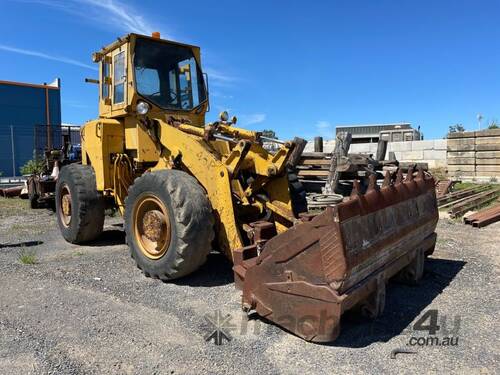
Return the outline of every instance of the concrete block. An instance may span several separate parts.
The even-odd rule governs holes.
[[[335,147],[335,141],[333,140],[329,140],[331,141],[325,141],[323,144],[323,152],[328,153],[332,153]],[[314,142],[311,142],[312,148],[314,152]]]
[[[389,142],[388,145],[388,151],[411,151],[412,149],[412,142]]]
[[[447,159],[448,165],[475,165],[476,158],[451,158],[449,159]]]
[[[496,136],[500,137],[500,129],[485,129],[487,130],[476,131],[475,133],[475,137],[491,137]]]
[[[475,170],[475,166],[473,165],[448,165],[448,172],[474,172]]]
[[[370,153],[369,144],[370,143],[364,143],[362,144],[351,144],[349,151],[351,153]]]
[[[468,138],[474,137],[475,136],[475,132],[473,131],[469,132],[460,132],[452,133],[448,134],[448,139]]]
[[[500,165],[500,158],[485,158],[481,159],[476,159],[475,161],[476,165]]]
[[[425,161],[423,162],[427,161],[429,164],[429,168],[445,168],[447,167],[447,163],[446,160],[423,160]],[[432,167],[431,165],[432,163]]]
[[[401,152],[401,161],[421,161],[423,158],[423,151],[408,151],[404,152]]]
[[[476,171],[481,172],[499,172],[500,174],[500,165],[477,165],[476,167]]]
[[[429,149],[431,150],[423,150],[423,159],[426,160],[444,160],[444,162],[447,158],[447,151],[445,150],[435,150]]]
[[[475,151],[448,151],[447,153],[447,157],[448,159],[455,158],[462,158],[464,157],[466,158],[473,157],[471,158],[475,157]]]
[[[447,144],[448,140],[446,139],[435,139],[437,140],[433,140],[434,144],[433,148],[436,150],[446,150],[447,148]]]
[[[398,151],[394,151],[395,156],[397,160],[401,160],[402,156],[402,152]]]
[[[424,140],[422,141],[414,141],[410,142],[411,144],[411,149],[412,151],[427,150],[432,150],[434,147],[434,141],[432,140]]]
[[[475,157],[478,159],[500,158],[500,151],[477,151]]]
[[[362,144],[351,144],[349,151],[351,153],[360,153],[371,154],[375,154],[377,149],[377,143],[364,143]]]

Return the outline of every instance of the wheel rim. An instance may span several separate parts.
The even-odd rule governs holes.
[[[63,225],[66,227],[70,226],[71,220],[71,209],[72,211],[71,202],[71,193],[68,186],[67,185],[63,185],[61,189],[60,205],[59,216]]]
[[[151,259],[159,259],[166,253],[170,244],[171,236],[171,225],[167,209],[164,203],[157,197],[151,194],[147,194],[138,199],[133,212],[133,221],[134,234],[137,243],[142,253],[147,257]]]

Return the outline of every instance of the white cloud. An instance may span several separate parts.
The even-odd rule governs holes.
[[[54,55],[50,55],[42,52],[14,47],[0,44],[0,50],[8,51],[9,52],[31,56],[45,59],[81,67],[93,70],[97,70],[96,66],[89,65],[73,59],[61,56]]]
[[[124,1],[116,0],[16,0],[19,2],[35,4],[52,8],[58,11],[83,19],[94,27],[102,25],[109,26],[118,31],[126,33],[133,32],[141,34],[148,35],[155,31],[161,31],[162,38],[175,40],[176,38],[166,34],[162,29],[157,27],[137,8]],[[210,67],[204,67],[204,72],[208,74],[210,86],[223,89],[233,87],[240,79],[234,76]],[[91,66],[66,58],[59,58],[65,62],[86,67]],[[53,56],[49,56],[45,54],[32,51],[42,57],[54,60]],[[232,99],[232,96],[223,94],[222,95]]]
[[[224,73],[212,68],[208,67],[204,68],[206,69],[203,69],[206,74],[207,72],[208,78],[209,86],[214,85],[214,86],[225,87],[231,86],[240,80],[238,78],[228,74]]]
[[[332,128],[332,124],[331,126],[330,122],[323,120],[319,120],[315,125],[316,128],[319,129],[327,129]]]
[[[222,93],[218,91],[211,91],[210,94],[211,97],[219,98],[224,99],[232,99],[234,98],[233,95],[227,95]]]
[[[242,115],[238,116],[241,121],[242,125],[246,126],[261,123],[265,121],[267,116],[263,113],[255,113],[257,114]]]
[[[334,135],[334,128],[332,124],[328,121],[324,120],[320,120],[315,123],[314,127],[316,131],[316,134],[309,136],[308,137],[308,138],[312,138],[315,136],[321,136],[326,139],[333,139]]]
[[[37,4],[49,7],[77,16],[90,22],[94,25],[107,25],[124,32],[133,32],[148,35],[159,29],[153,27],[137,9],[119,0],[21,0],[21,2]]]
[[[71,0],[74,2],[96,8],[100,12],[102,16],[101,18],[106,20],[116,28],[143,34],[149,35],[155,30],[144,18],[137,10],[119,1],[107,0]],[[94,17],[93,21],[96,22]]]

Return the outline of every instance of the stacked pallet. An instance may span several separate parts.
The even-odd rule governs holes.
[[[489,130],[478,132],[476,132],[476,138],[475,142],[476,152],[475,156],[476,158],[476,176],[481,177],[500,177],[500,129],[495,129],[493,130]]]
[[[451,178],[456,178],[473,179],[477,178],[482,179],[498,179],[500,176],[500,129],[487,130],[472,132],[463,132],[453,133],[448,136],[447,154],[448,174]]]

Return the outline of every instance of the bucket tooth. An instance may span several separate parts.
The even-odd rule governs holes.
[[[352,190],[350,196],[352,198],[354,198],[361,194],[361,188],[358,180],[356,179],[353,180],[353,185]]]
[[[413,179],[414,167],[412,166],[411,165],[408,169],[407,175],[406,176],[405,181],[413,181]]]
[[[425,179],[425,175],[422,167],[420,165],[418,168],[417,178],[420,180],[424,180]]]
[[[377,180],[377,176],[375,174],[371,174],[369,177],[369,182],[367,192],[371,191],[378,190]]]
[[[436,242],[435,230],[438,220],[434,182],[430,179],[404,181],[402,169],[398,169],[395,183],[391,185],[391,173],[385,173],[384,186],[391,187],[377,191],[375,175],[370,177],[368,192],[363,195],[359,180],[354,180],[350,199],[328,208],[308,220],[296,224],[290,229],[273,236],[266,236],[260,244],[255,243],[234,251],[234,270],[236,286],[242,290],[242,308],[253,311],[261,317],[306,340],[316,342],[330,342],[335,340],[340,332],[341,316],[345,311],[358,309],[368,317],[374,318],[383,313],[385,304],[385,284],[396,275],[406,282],[417,282],[422,276],[425,256],[432,253]],[[413,169],[409,169],[408,180],[413,180]]]
[[[383,182],[382,187],[389,187],[391,184],[391,175],[389,171],[387,170],[385,173]]]
[[[401,168],[398,168],[396,176],[395,184],[401,184],[403,181],[403,172]]]

